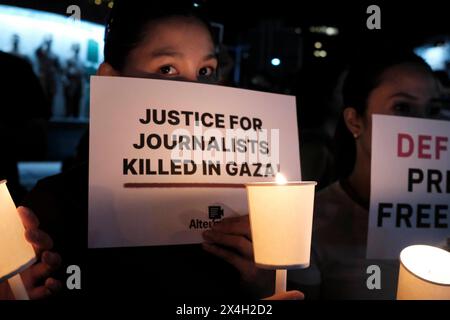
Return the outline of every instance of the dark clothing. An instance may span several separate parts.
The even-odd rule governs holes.
[[[24,205],[32,209],[41,221],[40,227],[53,238],[56,250],[61,254],[63,261],[61,272],[63,284],[68,275],[64,273],[68,265],[79,265],[82,273],[82,289],[63,292],[66,296],[132,298],[139,291],[139,295],[158,298],[214,300],[229,298],[244,297],[239,291],[239,274],[235,269],[223,261],[203,251],[200,245],[169,246],[110,249],[87,249],[88,195],[88,165],[85,163],[62,174],[41,180],[25,200]]]
[[[16,56],[0,51],[0,88],[2,95],[0,110],[0,123],[6,120],[15,119],[25,120],[39,118],[49,119],[50,114],[50,107],[48,102],[45,97],[37,76],[34,73],[31,65],[25,60]]]
[[[311,255],[311,264],[309,268],[302,270],[294,270],[289,273],[290,280],[300,289],[304,291],[307,298],[312,299],[341,300],[390,300],[395,299],[398,279],[399,261],[383,259],[366,259],[369,212],[369,206],[353,196],[353,192],[348,193],[347,182],[335,182],[317,194],[315,200]],[[369,266],[377,266],[380,271],[380,288],[376,290],[370,289],[367,284],[370,273],[367,272]]]
[[[41,160],[46,157],[47,139],[46,122],[50,114],[49,104],[45,97],[38,79],[34,73],[30,63],[23,59],[0,51],[0,134],[0,148],[1,152],[0,167],[0,180],[8,179],[8,187],[15,202],[18,203],[23,197],[25,190],[20,184],[17,165],[17,161],[30,161]]]

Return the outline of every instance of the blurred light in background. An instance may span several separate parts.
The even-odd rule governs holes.
[[[432,45],[428,44],[415,49],[415,53],[421,57],[430,65],[433,70],[446,70],[446,66],[450,61],[450,42],[445,42],[438,45]]]
[[[325,31],[326,34],[330,36],[333,36],[338,35],[339,32],[337,28],[331,27],[327,27]]]
[[[324,34],[330,36],[335,36],[339,34],[339,29],[335,27],[323,26],[312,26],[308,29],[311,33],[315,33]]]
[[[278,58],[274,58],[271,60],[271,64],[274,66],[279,66],[281,64],[281,60]]]
[[[325,58],[327,55],[327,51],[323,50],[314,50],[314,53],[313,53],[315,57],[320,58]]]
[[[80,59],[90,67],[95,68],[103,61],[104,33],[104,27],[103,25],[82,21],[74,21],[67,16],[35,10],[4,5],[0,5],[0,50],[7,52],[11,52],[13,48],[13,38],[19,39],[19,44],[20,54],[26,56],[32,62],[36,61],[35,53],[36,49],[42,45],[45,38],[52,38],[52,51],[62,61],[72,57],[73,53],[71,49],[74,44],[79,44],[80,48]]]

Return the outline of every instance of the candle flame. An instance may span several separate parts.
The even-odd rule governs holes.
[[[279,172],[276,175],[276,176],[275,180],[277,184],[285,184],[287,183],[287,179],[284,176],[284,175]]]

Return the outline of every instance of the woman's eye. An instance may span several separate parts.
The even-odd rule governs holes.
[[[206,77],[211,76],[213,75],[215,71],[214,68],[210,67],[204,67],[199,70],[199,76],[205,77],[206,75]]]
[[[396,114],[405,115],[406,115],[410,114],[411,110],[411,108],[409,104],[405,103],[398,103],[394,105],[394,110]]]
[[[177,70],[172,66],[169,65],[165,66],[164,66],[159,69],[159,71],[161,74],[168,75],[172,75],[177,74]]]

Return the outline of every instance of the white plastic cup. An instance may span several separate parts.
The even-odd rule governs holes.
[[[311,240],[315,189],[317,183],[312,181],[305,182],[288,182],[284,184],[272,183],[252,183],[246,184],[248,198],[249,212],[255,263],[261,268],[272,269],[284,269],[307,268],[310,263]]]

